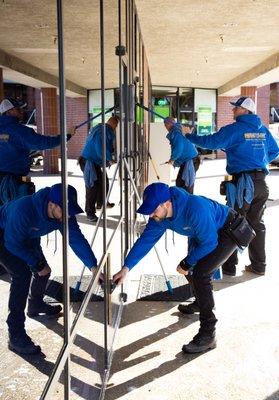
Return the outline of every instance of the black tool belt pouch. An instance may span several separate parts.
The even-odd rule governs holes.
[[[248,246],[251,241],[253,240],[256,235],[254,230],[253,229],[249,224],[245,217],[239,214],[238,214],[236,218],[231,222],[228,225],[225,229],[225,230],[227,234],[236,244],[240,249],[243,249]]]

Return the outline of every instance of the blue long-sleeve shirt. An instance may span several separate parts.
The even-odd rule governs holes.
[[[44,255],[40,243],[40,237],[45,235],[53,231],[58,230],[62,233],[62,223],[55,219],[49,218],[47,213],[48,197],[50,188],[47,187],[30,196],[26,196],[12,201],[0,207],[0,228],[4,233],[4,245],[10,252],[23,260],[29,265],[32,270],[36,270],[39,263],[44,259]],[[84,264],[90,269],[97,265],[97,260],[89,244],[81,232],[75,217],[69,217],[69,243],[72,249]]]
[[[258,169],[264,169],[268,174],[268,164],[279,155],[279,148],[275,140],[269,130],[262,124],[261,120],[257,115],[251,114],[247,114],[236,117],[236,122],[222,128],[213,135],[199,136],[195,134],[187,135],[188,139],[193,143],[200,147],[213,150],[218,149],[222,149],[226,152],[227,158],[227,173],[232,174]]]
[[[102,124],[99,124],[93,128],[90,132],[87,138],[81,154],[85,159],[92,161],[98,165],[102,166],[103,161],[102,152]],[[108,162],[112,160],[113,150],[113,145],[115,138],[115,134],[113,129],[107,123],[105,127],[106,143],[106,161]]]
[[[10,116],[2,115],[0,118],[0,172],[4,172],[17,175],[27,175],[30,171],[30,160],[29,155],[31,150],[42,150],[51,149],[59,145],[61,140],[61,136],[45,136],[36,133],[33,129],[20,124],[17,118]]]
[[[172,207],[173,207],[173,216],[157,223],[153,218],[150,218],[143,233],[135,243],[124,261],[124,265],[131,269],[148,253],[165,232],[168,228],[182,235],[189,237],[191,244],[188,249],[188,253],[186,260],[189,265],[193,266],[202,258],[211,252],[217,247],[218,241],[218,230],[223,227],[229,212],[229,207],[202,196],[191,195],[183,189],[175,187],[170,187]]]
[[[180,166],[184,163],[192,159],[198,155],[198,153],[194,145],[183,135],[181,126],[179,123],[175,123],[169,132],[166,136],[170,143],[171,149],[171,154],[170,159],[174,161],[174,166]]]

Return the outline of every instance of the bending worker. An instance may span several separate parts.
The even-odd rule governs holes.
[[[211,283],[211,279],[214,272],[233,252],[237,247],[235,241],[228,235],[227,230],[233,221],[238,222],[240,217],[248,225],[243,217],[228,207],[204,197],[192,195],[180,188],[169,186],[163,183],[154,183],[146,187],[143,194],[143,203],[136,212],[150,216],[149,220],[143,233],[135,243],[124,261],[124,265],[120,271],[114,275],[113,279],[117,284],[121,284],[130,270],[145,256],[168,229],[189,237],[188,254],[179,264],[177,271],[185,275],[191,273],[193,287],[200,312],[200,328],[198,334],[186,345],[181,349],[186,353],[197,353],[216,347],[215,332],[215,327],[217,320],[213,312],[214,301]]]
[[[185,138],[182,131],[182,127],[180,123],[176,123],[174,118],[169,117],[164,120],[165,126],[169,133],[166,136],[170,143],[171,149],[171,155],[168,164],[172,165],[175,167],[180,167],[176,180],[176,186],[180,187],[184,189],[188,192],[192,194],[194,189],[194,185],[196,173],[200,163],[194,163],[198,156],[198,153],[194,145]]]
[[[102,208],[103,204],[103,195],[102,190],[103,186],[102,181],[102,167],[103,163],[102,148],[102,124],[99,124],[90,131],[83,149],[79,158],[79,163],[84,175],[86,190],[86,198],[85,211],[87,215],[87,219],[92,222],[97,222],[96,209]],[[106,148],[106,158],[107,166],[110,166],[115,163],[113,157],[115,134],[119,119],[115,115],[107,121],[105,126]],[[108,193],[109,187],[109,182],[107,174],[106,176],[106,193]],[[107,208],[112,208],[115,204],[107,202]]]
[[[234,106],[233,111],[235,122],[224,127],[214,134],[205,136],[200,136],[193,134],[188,135],[189,140],[200,147],[213,150],[216,149],[222,149],[226,152],[227,158],[227,171],[233,178],[231,183],[227,185],[227,196],[228,204],[245,216],[256,233],[256,238],[249,244],[249,253],[250,263],[244,270],[260,275],[264,275],[266,267],[265,239],[266,229],[263,220],[263,215],[268,197],[269,191],[266,183],[265,178],[268,173],[268,164],[279,155],[279,150],[278,145],[268,129],[262,124],[261,120],[255,113],[255,103],[251,98],[245,97],[241,97],[235,102],[230,102]],[[234,276],[236,273],[236,266],[238,262],[236,251],[227,261],[223,266],[223,273]]]
[[[61,141],[61,136],[48,136],[37,134],[32,128],[25,126],[21,123],[23,116],[23,108],[27,104],[22,104],[14,100],[4,99],[0,104],[0,205],[15,198],[34,193],[35,189],[34,184],[27,177],[30,171],[31,161],[29,155],[32,150],[42,150],[51,149],[58,146]],[[75,132],[74,129],[71,129],[71,133],[67,135],[69,140]],[[0,274],[4,272],[0,265]]]
[[[9,340],[8,345],[11,350],[24,354],[34,354],[40,352],[40,346],[35,345],[25,330],[25,307],[29,291],[27,316],[34,317],[41,313],[48,315],[58,315],[62,309],[60,305],[53,306],[42,301],[51,270],[43,253],[40,243],[40,237],[56,230],[62,231],[62,184],[56,184],[51,187],[47,187],[34,194],[11,201],[0,207],[0,262],[11,276],[11,282],[9,302],[9,311],[7,321],[9,333]],[[89,269],[95,268],[97,264],[96,258],[78,226],[75,215],[83,212],[77,202],[77,193],[74,187],[68,185],[69,238],[69,244],[75,253]]]

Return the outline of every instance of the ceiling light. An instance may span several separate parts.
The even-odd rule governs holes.
[[[227,22],[229,23],[225,23],[224,22],[223,27],[237,27],[238,25],[238,23],[232,22]]]
[[[35,27],[38,29],[48,29],[49,27],[49,25],[44,23],[40,23],[42,24],[35,24]]]

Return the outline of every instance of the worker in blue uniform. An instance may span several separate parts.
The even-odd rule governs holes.
[[[4,99],[0,104],[0,205],[15,198],[34,193],[36,188],[28,176],[31,165],[30,152],[36,150],[42,150],[51,149],[59,145],[61,141],[61,136],[49,136],[37,134],[32,128],[25,126],[21,123],[23,116],[23,108],[27,105],[12,99]],[[75,130],[73,127],[68,135],[68,140],[74,135]],[[0,266],[0,276],[5,270]]]
[[[256,233],[256,236],[249,246],[249,252],[250,264],[245,267],[246,271],[259,275],[264,275],[266,268],[265,237],[266,231],[263,216],[269,192],[265,179],[268,173],[268,164],[279,155],[279,148],[275,140],[269,130],[263,125],[261,120],[255,113],[256,109],[254,101],[248,97],[241,97],[235,102],[230,102],[234,106],[233,111],[235,122],[223,127],[213,135],[199,136],[195,134],[190,134],[187,136],[190,141],[200,147],[213,150],[217,149],[221,149],[226,152],[227,160],[227,170],[228,174],[232,175],[232,182],[227,185],[227,200],[229,200],[229,205],[245,216]],[[236,251],[226,262],[223,266],[223,273],[233,276],[236,274],[236,268],[238,261]]]
[[[145,256],[168,229],[189,237],[187,256],[181,261],[177,268],[178,272],[191,277],[193,287],[200,313],[200,328],[198,334],[186,345],[181,349],[186,353],[196,353],[216,347],[215,332],[215,327],[217,320],[213,312],[214,301],[211,283],[212,276],[217,268],[233,253],[237,246],[227,231],[233,223],[237,225],[240,218],[248,225],[244,218],[230,208],[210,199],[200,196],[192,195],[181,188],[169,186],[163,183],[154,183],[146,187],[143,194],[143,203],[136,212],[149,216],[149,220],[143,233],[135,243],[125,259],[123,268],[113,276],[113,280],[118,284],[122,284],[128,272]]]
[[[40,243],[40,237],[56,230],[62,231],[62,184],[56,184],[51,187],[44,188],[32,195],[22,197],[11,201],[0,207],[0,262],[11,276],[11,283],[9,301],[9,311],[7,321],[9,333],[9,340],[8,345],[11,350],[24,354],[34,354],[40,352],[40,347],[35,345],[25,330],[25,307],[28,296],[27,316],[33,317],[39,314],[58,315],[62,309],[60,305],[54,306],[46,303],[43,299],[46,286],[51,270],[43,253]],[[75,188],[68,185],[69,238],[69,244],[75,253],[89,269],[93,271],[97,264],[97,260],[90,246],[80,230],[75,215],[83,212],[77,202],[77,193]]]
[[[102,124],[99,124],[91,129],[79,158],[79,163],[84,175],[86,194],[85,211],[87,215],[87,219],[91,222],[97,222],[96,209],[102,208],[103,204],[103,186],[102,175],[103,173],[102,168],[103,164],[102,147]],[[116,115],[109,118],[105,125],[106,151],[106,163],[108,167],[115,163],[113,159],[115,137],[116,129],[118,125],[119,119]],[[106,176],[106,193],[108,193],[109,187],[109,182],[107,174]],[[112,208],[115,204],[107,202],[107,208]]]
[[[193,193],[195,180],[196,172],[199,166],[198,159],[198,153],[194,145],[190,142],[185,137],[183,133],[181,124],[175,122],[174,118],[169,117],[164,120],[164,124],[168,132],[166,138],[169,140],[171,148],[171,153],[169,161],[167,163],[175,167],[179,167],[179,171],[176,180],[176,186],[181,187],[190,193]]]

